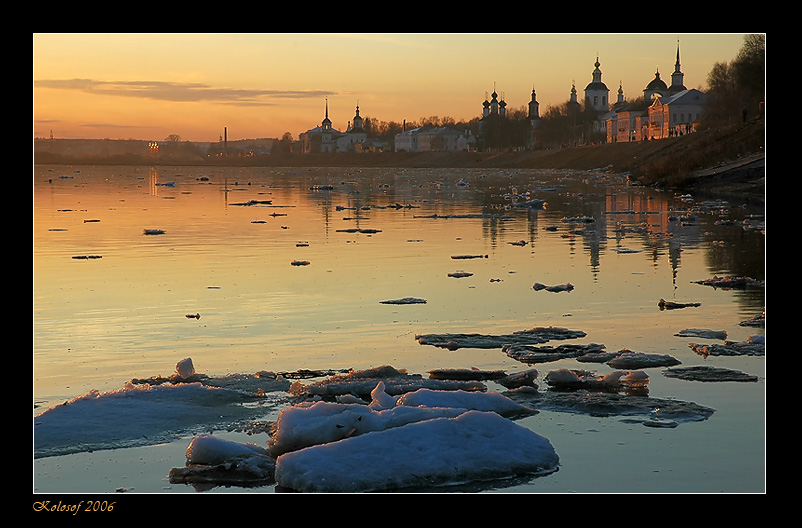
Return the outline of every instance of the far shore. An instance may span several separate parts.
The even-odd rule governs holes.
[[[762,117],[740,125],[694,133],[679,137],[649,141],[616,143],[548,149],[526,149],[498,152],[453,151],[449,152],[380,152],[313,154],[272,154],[257,156],[229,157],[99,156],[34,152],[34,163],[40,165],[124,165],[218,167],[227,166],[256,167],[335,167],[403,169],[410,168],[575,170],[585,171],[598,170],[629,175],[632,181],[642,185],[662,188],[679,192],[691,192],[742,198],[751,203],[765,203],[765,131]]]

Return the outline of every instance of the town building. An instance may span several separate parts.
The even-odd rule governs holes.
[[[655,72],[655,77],[644,87],[642,99],[630,104],[623,104],[622,90],[619,88],[619,101],[611,114],[601,117],[607,121],[607,143],[616,142],[639,141],[680,136],[695,131],[703,113],[708,95],[696,89],[687,89],[684,84],[684,75],[681,70],[679,45],[678,43],[674,71],[671,76],[671,84],[667,85],[660,77],[659,70]]]
[[[305,154],[314,153],[357,152],[362,152],[368,148],[367,133],[364,127],[363,119],[360,115],[357,103],[353,124],[349,122],[345,133],[334,128],[329,117],[328,101],[326,99],[325,115],[320,125],[300,134],[299,138],[301,153]],[[370,149],[376,148],[371,144]]]
[[[395,150],[401,152],[462,151],[473,150],[476,146],[476,137],[469,131],[462,132],[446,126],[436,127],[429,127],[425,126],[403,131],[395,136]]]
[[[598,55],[595,64],[595,68],[592,73],[592,81],[586,86],[584,91],[585,95],[585,105],[586,109],[591,109],[598,112],[607,112],[609,109],[609,90],[602,80],[602,73],[600,69],[600,64]]]

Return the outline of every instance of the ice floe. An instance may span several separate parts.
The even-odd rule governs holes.
[[[697,281],[693,281],[693,283],[711,286],[715,288],[728,289],[740,289],[755,286],[765,286],[765,281],[757,280],[749,277],[739,276],[730,276],[722,277],[714,276],[711,278]]]
[[[616,356],[607,362],[608,365],[614,368],[628,369],[678,365],[682,362],[667,354],[650,354],[630,351],[623,348]]]
[[[275,470],[275,460],[265,448],[253,443],[243,443],[222,439],[209,434],[201,434],[192,440],[186,452],[186,466],[170,469],[169,479],[172,483],[220,485],[251,485],[263,482],[272,482]]]
[[[288,388],[291,395],[306,398],[331,398],[344,395],[351,395],[361,398],[369,397],[379,382],[383,383],[384,390],[389,394],[396,395],[424,388],[443,390],[485,390],[485,385],[479,382],[472,381],[426,379],[418,374],[411,374],[388,365],[336,375],[317,382],[306,384],[297,381]]]
[[[574,288],[573,284],[568,283],[557,285],[548,286],[538,282],[533,284],[533,289],[536,291],[545,290],[551,292],[555,292],[572,291]]]
[[[275,476],[278,486],[304,492],[350,492],[381,491],[459,484],[473,481],[506,478],[522,475],[544,475],[558,470],[559,457],[548,439],[495,413],[470,410],[452,418],[436,418],[287,453],[277,458]]]
[[[433,369],[428,371],[429,377],[433,379],[471,380],[497,380],[508,376],[505,371],[499,370],[488,371],[475,368],[453,369],[442,368],[444,369]]]
[[[197,382],[177,384],[139,385],[129,382],[121,389],[102,393],[96,390],[59,405],[50,408],[34,418],[34,457],[41,457],[96,450],[147,445],[171,440],[187,434],[226,426],[233,422],[250,418],[264,411],[243,404],[257,401],[261,398],[232,389],[208,386]]]
[[[625,390],[631,392],[647,392],[649,377],[644,371],[616,371],[600,376],[588,371],[572,369],[557,369],[549,372],[545,378],[546,383],[551,387],[560,390],[571,390],[580,389],[600,391],[616,391]]]
[[[381,304],[408,305],[406,304],[426,304],[427,302],[424,298],[409,297],[405,297],[403,298],[395,299],[391,299],[380,301]]]
[[[762,313],[754,316],[750,318],[739,323],[740,326],[751,327],[765,328],[765,311]]]
[[[599,344],[591,343],[589,344],[562,344],[558,346],[537,346],[517,344],[504,345],[501,350],[511,358],[526,363],[541,363],[555,361],[568,358],[574,358],[590,354],[602,352],[606,346]]]
[[[682,330],[675,334],[675,336],[680,337],[699,337],[713,339],[725,340],[727,337],[727,332],[723,330],[719,331],[706,329],[700,329],[690,328]]]
[[[657,398],[641,395],[639,390],[636,395],[607,390],[588,390],[594,387],[585,386],[574,390],[523,391],[517,390],[503,393],[514,400],[528,405],[538,410],[584,414],[603,417],[622,416],[634,417],[633,421],[649,426],[675,426],[682,423],[704,421],[714,414],[715,410],[695,403],[666,398]]]
[[[531,329],[517,331],[507,334],[494,335],[490,334],[468,333],[416,334],[415,338],[421,345],[429,345],[454,350],[461,348],[479,348],[483,349],[496,348],[501,348],[506,345],[521,344],[541,344],[553,340],[564,340],[585,337],[585,332],[550,326],[551,327],[536,327]]]
[[[661,311],[666,310],[679,309],[689,307],[698,307],[702,304],[698,302],[688,302],[668,301],[662,298],[658,302],[658,306]]]
[[[724,381],[753,382],[758,382],[758,377],[738,370],[708,365],[700,366],[674,367],[664,370],[663,374],[667,377],[693,381],[715,382]]]
[[[692,343],[688,345],[692,350],[703,357],[714,356],[760,356],[765,355],[765,336],[750,336],[746,341],[740,342],[727,341],[723,344],[700,344]]]
[[[558,469],[559,457],[547,439],[505,417],[533,414],[533,410],[498,393],[418,390],[394,397],[386,393],[381,380],[373,390],[371,404],[346,404],[321,401],[298,403],[282,410],[266,448],[222,440],[203,434],[193,439],[187,451],[186,466],[170,470],[171,482],[198,484],[276,481],[277,486],[303,492],[367,492],[458,484],[473,481],[549,474]]]
[[[650,427],[675,427],[685,421],[706,420],[714,411],[688,402],[648,398],[648,374],[638,370],[618,370],[601,376],[588,371],[557,369],[544,378],[550,390],[539,392],[535,368],[513,373],[475,369],[433,369],[429,379],[387,365],[358,371],[302,371],[278,374],[270,371],[212,377],[197,373],[190,357],[178,361],[174,375],[130,380],[123,389],[104,393],[94,392],[47,410],[35,418],[35,457],[153,444],[195,434],[186,452],[185,466],[172,468],[169,481],[203,488],[219,485],[249,486],[269,484],[298,491],[353,492],[399,490],[520,477],[531,478],[557,471],[560,459],[548,440],[515,421],[543,410],[583,413],[602,416],[627,416]],[[212,431],[225,429],[270,433],[266,446],[235,442],[215,436]],[[484,381],[492,381],[508,390],[502,392],[490,391]],[[288,379],[321,378],[326,378],[306,384]],[[263,422],[265,415],[277,412],[276,422]]]

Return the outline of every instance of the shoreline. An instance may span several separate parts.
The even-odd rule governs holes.
[[[640,185],[670,190],[681,193],[690,192],[724,198],[741,199],[753,204],[764,204],[766,191],[765,172],[765,130],[763,117],[759,116],[751,121],[711,128],[677,137],[637,142],[612,143],[544,149],[525,149],[492,152],[488,151],[383,152],[302,154],[270,154],[242,157],[220,157],[149,155],[114,155],[78,154],[69,150],[50,150],[46,140],[35,141],[34,165],[92,165],[183,166],[204,168],[235,167],[266,168],[300,168],[463,169],[604,171],[624,175]]]

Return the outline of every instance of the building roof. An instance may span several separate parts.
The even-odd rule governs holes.
[[[687,89],[670,96],[661,98],[660,101],[663,104],[704,104],[708,96],[707,94],[696,89]]]
[[[665,82],[661,79],[659,71],[657,71],[653,80],[648,83],[644,91],[660,91],[667,90],[667,86]]]

